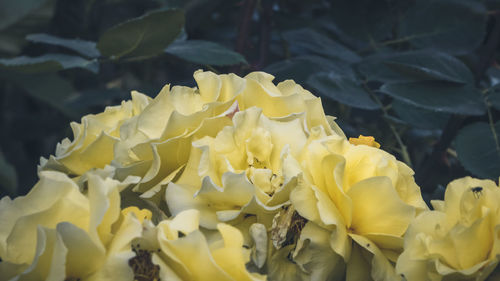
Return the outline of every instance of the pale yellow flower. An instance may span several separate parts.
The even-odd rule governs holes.
[[[128,119],[139,114],[147,105],[152,99],[137,92],[132,92],[132,100],[124,101],[118,106],[111,106],[106,108],[104,112],[95,115],[91,114],[87,115],[82,118],[81,123],[72,122],[71,127],[73,131],[73,142],[66,138],[61,141],[56,148],[55,156],[50,156],[49,159],[41,158],[39,170],[54,170],[61,171],[73,176],[79,176],[83,174],[87,171],[94,168],[104,168],[105,165],[110,164],[114,157],[113,149],[115,144],[119,141],[120,131],[120,126]]]
[[[421,213],[411,224],[405,237],[404,246],[404,252],[400,255],[396,266],[397,272],[410,281],[415,280],[485,280],[498,264],[500,259],[500,187],[491,180],[483,180],[467,177],[450,182],[445,193],[444,201],[436,200],[431,202],[435,210]]]
[[[13,200],[5,196],[0,202],[0,256],[2,260],[0,264],[0,280],[58,280],[133,280],[133,271],[128,265],[128,260],[134,255],[130,246],[132,239],[141,235],[142,229],[141,223],[132,214],[120,215],[120,199],[119,190],[129,183],[123,183],[91,173],[86,175],[88,189],[85,196],[77,184],[63,173],[51,171],[40,172],[40,180],[26,196],[19,197]]]
[[[255,273],[248,272],[245,266],[249,260],[250,251],[243,247],[243,236],[238,229],[222,223],[217,225],[217,234],[209,239],[198,229],[199,213],[194,210],[188,210],[180,213],[172,219],[160,222],[157,226],[149,225],[146,229],[143,237],[135,240],[134,244],[138,252],[142,253],[142,264],[149,264],[149,271],[146,267],[143,271],[149,273],[149,279],[159,278],[163,280],[190,281],[205,280],[238,281],[250,281],[265,280],[265,276]]]
[[[141,114],[129,120],[123,124],[121,129],[120,140],[115,146],[115,158],[113,163],[117,168],[117,176],[133,174],[142,177],[141,182],[134,190],[139,193],[146,193],[143,197],[150,198],[162,192],[161,185],[170,182],[187,162],[192,140],[208,135],[214,135],[223,127],[231,122],[230,115],[239,109],[235,97],[243,91],[245,83],[243,79],[233,74],[225,75],[217,75],[211,72],[198,71],[193,74],[199,88],[166,85],[152,102],[145,108]],[[152,201],[157,201],[161,199],[157,195]]]
[[[297,171],[283,165],[284,159],[298,156],[306,143],[308,134],[304,122],[304,114],[297,114],[286,117],[270,119],[263,114],[261,108],[254,107],[238,112],[233,116],[233,125],[225,127],[214,137],[205,137],[194,142],[189,161],[180,179],[175,183],[169,183],[166,194],[166,202],[173,216],[184,210],[196,208],[200,211],[201,225],[208,228],[214,229],[219,222],[228,222],[247,214],[257,215],[259,221],[270,227],[272,218],[281,205],[288,201],[290,190],[295,187]]]
[[[321,129],[316,129],[311,136],[306,147],[296,164],[302,167],[304,176],[297,188],[293,190],[290,196],[293,205],[301,216],[332,232],[330,243],[335,252],[342,256],[347,266],[347,280],[400,280],[395,273],[393,265],[402,249],[403,236],[411,220],[416,213],[427,208],[421,197],[419,188],[414,182],[412,170],[393,156],[382,150],[365,144],[355,145],[338,136],[327,136]],[[357,275],[361,273],[367,273],[363,278]]]

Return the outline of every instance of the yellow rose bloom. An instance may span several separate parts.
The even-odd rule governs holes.
[[[296,165],[300,165],[304,172],[297,188],[293,190],[290,196],[293,205],[301,216],[331,232],[330,244],[333,250],[342,257],[347,267],[347,280],[400,280],[394,269],[394,265],[402,249],[404,233],[415,214],[427,208],[421,197],[419,188],[414,182],[412,170],[387,152],[365,144],[351,144],[344,138],[334,135],[328,136],[319,128],[315,128]]]
[[[57,145],[55,155],[46,159],[42,157],[40,163],[39,170],[52,170],[61,171],[73,176],[79,176],[83,174],[87,171],[94,168],[102,168],[114,159],[113,149],[115,144],[119,141],[120,131],[120,126],[128,119],[139,114],[146,105],[150,102],[151,98],[137,92],[132,92],[132,100],[124,101],[118,106],[107,107],[104,112],[95,115],[93,114],[87,115],[82,118],[81,123],[72,122],[71,126],[73,133],[73,142],[68,139],[64,139]]]
[[[119,190],[130,183],[123,183],[94,174],[86,174],[86,195],[80,191],[81,187],[63,173],[51,171],[40,172],[40,180],[27,195],[12,200],[5,196],[0,202],[0,240],[0,280],[61,280],[132,280],[133,272],[127,261],[134,255],[130,246],[132,239],[141,235],[142,229],[140,221],[131,212],[127,215],[120,214],[120,199]]]
[[[451,181],[445,191],[444,201],[436,200],[431,202],[435,210],[421,213],[411,224],[405,237],[404,244],[404,251],[399,257],[396,267],[397,272],[407,280],[485,280],[498,264],[500,259],[500,187],[491,180],[483,180],[467,177]]]
[[[156,226],[151,225],[147,226],[144,235],[134,241],[134,247],[138,257],[137,264],[148,265],[142,267],[143,276],[151,280],[172,280],[185,281],[210,280],[233,281],[251,281],[266,280],[265,276],[255,273],[249,273],[245,267],[250,258],[250,251],[243,247],[243,236],[238,229],[222,223],[217,225],[217,233],[211,235],[210,241],[198,228],[199,214],[197,210],[188,210],[180,213],[172,219],[162,221]]]
[[[253,107],[246,110],[237,112],[233,118],[233,125],[224,127],[215,137],[205,137],[194,142],[190,159],[180,179],[175,183],[170,183],[166,192],[166,201],[170,211],[174,215],[184,210],[196,208],[201,211],[201,226],[214,229],[219,222],[228,222],[246,214],[256,215],[259,221],[270,228],[272,218],[277,210],[288,201],[290,190],[295,187],[297,171],[282,164],[287,157],[298,157],[307,141],[307,130],[304,126],[304,114],[298,114],[280,118],[271,119],[265,116],[260,108]]]

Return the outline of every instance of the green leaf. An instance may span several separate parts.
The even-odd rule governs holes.
[[[406,82],[385,84],[381,87],[380,91],[394,98],[410,104],[419,107],[439,112],[443,112],[466,115],[483,115],[485,112],[485,107],[482,99],[481,92],[477,89],[470,85],[459,85],[451,83],[439,81],[423,81],[421,82]]]
[[[300,56],[277,62],[267,66],[264,71],[275,75],[277,81],[282,81],[288,79],[293,79],[298,83],[304,85],[311,74],[318,72],[327,72],[332,71],[336,73],[341,73],[345,76],[353,78],[356,77],[351,67],[345,62],[323,58],[318,56],[309,55],[307,56]]]
[[[377,54],[366,57],[354,67],[363,76],[365,80],[369,81],[390,82],[406,82],[415,81],[414,77],[409,76],[399,73],[387,65],[383,63],[385,61],[391,58],[394,54],[392,53],[388,54]]]
[[[233,65],[241,63],[247,64],[247,62],[242,55],[219,44],[212,42],[201,40],[188,40],[186,41],[177,41],[168,46],[165,50],[165,52],[192,63],[203,65],[213,65],[220,66]]]
[[[91,58],[96,58],[100,56],[100,54],[96,47],[96,43],[94,42],[78,39],[68,39],[62,38],[47,34],[40,33],[38,34],[30,34],[25,38],[28,40],[37,43],[42,43],[60,46],[73,50],[86,57]]]
[[[455,147],[460,161],[467,170],[479,177],[497,180],[500,175],[500,149],[498,145],[498,137],[500,137],[500,122],[497,122],[494,126],[497,139],[495,139],[492,129],[488,123],[481,123],[483,122],[469,125],[460,130],[455,139]]]
[[[47,0],[0,0],[0,30],[1,30],[15,23],[20,20],[31,12],[41,7]]]
[[[0,149],[0,197],[4,195],[12,195],[10,196],[16,195],[17,185],[17,174],[15,168],[9,163],[7,161],[4,156],[2,151]]]
[[[443,53],[432,51],[417,51],[413,52],[400,53],[382,62],[397,72],[414,78],[417,80],[437,80],[461,83],[474,83],[474,78],[471,72],[464,63],[450,55]]]
[[[445,53],[427,50],[420,50],[401,53],[376,55],[365,59],[358,66],[359,71],[370,81],[393,82],[406,82],[415,81],[438,80],[459,83],[474,83],[473,75],[466,65],[456,58]]]
[[[53,72],[65,69],[77,68],[81,68],[97,73],[99,66],[96,60],[87,60],[81,57],[61,54],[48,54],[37,57],[31,57],[23,56],[6,59],[0,59],[0,67],[17,72],[30,73]]]
[[[184,25],[184,13],[180,10],[163,10],[149,13],[143,16],[126,21],[115,26],[109,29],[102,34],[97,44],[97,47],[103,55],[116,59],[126,56],[126,57],[138,59],[151,57],[162,53],[167,46],[174,41],[181,32]]]
[[[46,74],[24,74],[4,73],[0,76],[15,84],[24,90],[28,95],[49,105],[55,108],[70,118],[75,118],[79,117],[77,112],[73,110],[64,103],[66,99],[76,92],[75,91],[70,83],[64,80],[54,73]],[[29,80],[29,84],[25,82]]]
[[[300,54],[308,53],[325,56],[331,58],[343,60],[349,62],[357,62],[361,59],[357,54],[350,50],[346,47],[319,33],[312,29],[305,28],[285,32],[283,35],[284,40],[287,41],[290,46],[293,53]]]
[[[409,9],[406,15],[400,25],[400,34],[401,38],[407,38],[415,47],[422,48],[429,48],[454,54],[465,54],[469,53],[478,47],[481,43],[485,35],[486,31],[487,10],[482,4],[477,1],[453,0],[422,0],[420,1],[415,1],[415,6]]]
[[[446,113],[434,111],[422,108],[417,107],[398,100],[394,100],[392,104],[392,108],[401,120],[408,124],[421,129],[426,129],[430,130],[437,129],[442,129],[446,124],[448,120],[450,115]]]
[[[340,76],[332,72],[328,73],[317,73],[309,77],[308,84],[319,92],[323,96],[353,107],[371,110],[378,109],[379,105],[371,99],[369,95],[358,82],[348,77]]]

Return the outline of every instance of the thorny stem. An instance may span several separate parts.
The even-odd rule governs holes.
[[[410,167],[412,167],[411,159],[408,152],[406,145],[403,142],[400,135],[393,124],[389,122],[387,122],[387,123],[397,142],[401,150],[400,152],[404,162]],[[390,117],[388,113],[387,109],[380,100],[366,84],[367,83],[363,83],[364,88],[366,89],[369,94],[375,101],[380,107],[383,113],[383,116],[387,119]]]

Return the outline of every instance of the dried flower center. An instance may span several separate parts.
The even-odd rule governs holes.
[[[137,246],[132,245],[132,249],[136,256],[128,260],[129,265],[132,269],[134,273],[134,281],[160,281],[159,274],[160,269],[159,265],[153,264],[152,259],[152,252],[144,249],[140,249],[138,244]]]
[[[289,206],[286,208],[281,210],[273,219],[271,231],[271,239],[275,248],[279,249],[286,246],[296,244],[302,230],[307,222],[307,220],[298,214],[293,206]]]

